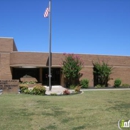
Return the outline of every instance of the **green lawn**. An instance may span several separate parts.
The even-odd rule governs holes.
[[[119,119],[129,120],[130,118],[130,91],[126,91],[121,90],[123,91],[89,91],[85,92],[82,94],[67,96],[39,96],[19,94],[4,94],[0,95],[0,130],[118,130],[117,123]]]

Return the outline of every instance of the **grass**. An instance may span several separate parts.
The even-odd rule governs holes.
[[[82,94],[70,96],[39,96],[19,94],[4,94],[0,95],[0,130],[118,130],[117,123],[119,119],[129,120],[130,118],[130,91],[112,91],[108,90],[110,91],[87,91]]]

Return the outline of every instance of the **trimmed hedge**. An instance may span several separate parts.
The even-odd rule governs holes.
[[[114,83],[114,87],[117,87],[115,88],[120,87],[121,83],[122,83],[120,79],[115,79]]]

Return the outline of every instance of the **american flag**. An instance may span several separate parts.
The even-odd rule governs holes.
[[[46,8],[45,12],[44,13],[44,17],[47,18],[49,14],[49,8]]]

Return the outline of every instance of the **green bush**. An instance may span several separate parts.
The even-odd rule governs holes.
[[[80,82],[81,87],[84,88],[88,88],[89,80],[87,79],[82,79]]]
[[[30,89],[29,91],[27,84],[20,84],[19,87],[21,93],[30,94],[41,95],[45,95],[46,89],[45,87],[40,85],[36,85],[32,90]]]
[[[32,90],[26,89],[24,91],[25,94],[32,94]]]
[[[36,84],[36,81],[24,81],[26,82],[22,82],[22,84]]]
[[[69,88],[71,89],[73,89],[77,86],[75,85],[70,85]]]
[[[45,87],[40,85],[37,85],[33,88],[32,92],[33,94],[38,95],[45,95],[46,89]]]
[[[119,79],[115,79],[114,83],[114,87],[120,87],[121,83],[121,80]]]
[[[19,87],[21,93],[24,93],[25,90],[29,90],[28,89],[27,85],[23,84],[20,84]]]
[[[121,87],[128,88],[130,88],[130,84],[122,84]]]
[[[101,88],[103,87],[99,84],[94,87],[96,88]]]
[[[105,88],[105,85],[104,85],[99,84],[94,87],[96,88]]]

